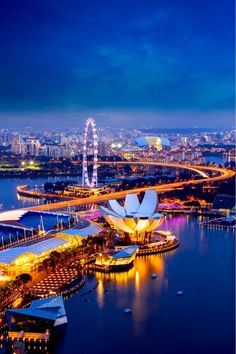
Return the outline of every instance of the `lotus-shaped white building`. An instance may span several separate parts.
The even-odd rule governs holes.
[[[112,225],[116,228],[128,233],[132,235],[134,234],[137,236],[143,233],[152,231],[160,225],[164,219],[163,215],[157,212],[158,208],[158,197],[156,191],[152,190],[147,190],[141,203],[140,203],[137,194],[128,194],[126,195],[124,207],[119,203],[115,200],[109,200],[109,208],[105,208],[101,206],[100,209],[107,222]]]

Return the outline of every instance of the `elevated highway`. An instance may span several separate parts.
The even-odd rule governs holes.
[[[130,162],[122,161],[114,161],[116,162],[108,161],[103,161],[98,163],[99,164],[107,164],[111,165],[115,164],[120,165],[137,165],[154,166],[173,167],[173,168],[186,169],[190,171],[196,172],[198,174],[202,177],[206,178],[210,177],[203,171],[203,167],[199,168],[201,166],[196,166],[180,164],[168,163],[155,162],[145,161],[128,161]]]
[[[74,199],[67,201],[63,201],[50,204],[39,205],[32,207],[24,208],[30,210],[38,210],[46,211],[66,208],[68,207],[87,204],[96,203],[113,199],[119,199],[124,198],[126,194],[132,193],[136,193],[138,194],[149,189],[153,189],[160,193],[174,190],[189,185],[195,185],[205,183],[220,181],[228,179],[235,175],[234,171],[222,168],[209,166],[199,166],[179,164],[166,163],[152,162],[143,161],[131,162],[116,162],[108,161],[106,162],[99,162],[99,164],[117,164],[132,165],[136,164],[143,165],[164,166],[184,169],[197,173],[202,177],[199,179],[194,179],[186,181],[176,182],[168,184],[163,184],[155,186],[138,188],[107,194],[106,195],[92,196],[86,198],[82,198]],[[209,176],[207,175],[206,171],[208,171],[216,175]]]

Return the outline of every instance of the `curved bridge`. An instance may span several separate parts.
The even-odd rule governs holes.
[[[127,194],[132,193],[136,193],[138,194],[149,189],[153,189],[160,193],[169,191],[186,186],[187,185],[199,184],[207,182],[212,182],[224,180],[232,177],[236,174],[234,171],[222,168],[217,167],[205,166],[199,166],[179,164],[166,163],[152,162],[141,161],[133,162],[116,162],[108,161],[106,162],[99,162],[99,164],[116,164],[133,165],[135,164],[161,166],[171,167],[185,169],[196,172],[202,177],[201,179],[184,181],[185,182],[177,182],[149,187],[136,188],[134,189],[111,193],[106,195],[92,196],[86,198],[82,198],[42,205],[34,206],[36,207],[24,208],[30,210],[49,210],[60,209],[72,206],[94,203],[105,201],[112,199],[119,199],[123,198]],[[206,173],[206,170],[217,174],[218,175],[209,177]]]

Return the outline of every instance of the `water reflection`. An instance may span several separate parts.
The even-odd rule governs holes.
[[[136,293],[139,293],[140,289],[140,275],[138,271],[136,269],[135,276],[135,289]]]
[[[97,300],[98,306],[101,310],[103,308],[104,304],[104,285],[102,281],[100,280],[98,281],[97,294]]]
[[[162,281],[164,274],[164,258],[159,255],[153,255],[149,257],[148,267],[147,264],[147,257],[140,257],[136,259],[135,264],[136,273],[135,280],[135,291],[132,306],[134,310],[133,321],[134,333],[138,336],[142,336],[145,328],[144,323],[146,316],[150,314],[150,289],[152,289],[155,294],[155,304],[157,309],[159,307],[159,303],[158,299],[163,285]],[[151,273],[155,273],[158,274],[158,279],[151,279]]]
[[[35,198],[31,198],[24,196],[22,196],[17,193],[17,200],[23,203],[23,207],[25,203],[26,204],[29,204],[30,206],[33,205],[38,205],[43,203],[44,202],[43,199]]]
[[[133,308],[133,313],[132,322],[133,320],[134,333],[139,336],[143,334],[144,329],[143,324],[150,311],[150,287],[155,294],[155,305],[158,309],[159,305],[158,299],[159,294],[162,290],[163,286],[166,287],[166,283],[162,281],[164,276],[164,257],[160,255],[151,255],[153,256],[137,257],[134,263],[134,267],[126,272],[104,274],[96,273],[96,278],[98,283],[97,292],[97,302],[99,309],[104,308],[104,303],[106,296],[104,299],[104,293],[109,290],[109,282],[112,282],[112,289],[115,289],[116,302],[117,306],[121,309],[127,306]],[[152,279],[150,275],[155,272],[159,277],[156,279]],[[122,291],[122,297],[117,295]],[[130,298],[130,291],[132,294],[132,298]],[[111,296],[114,296],[113,292]]]
[[[199,230],[199,252],[201,256],[203,256],[207,254],[208,250],[208,242],[206,237],[204,237],[204,232],[202,228],[200,229]]]
[[[234,234],[229,231],[198,228],[198,218],[180,216],[167,219],[161,229],[170,230],[180,239],[180,247],[170,253],[136,258],[133,268],[127,272],[108,274],[97,274],[88,276],[84,291],[94,288],[97,282],[97,288],[85,296],[90,300],[86,303],[80,293],[68,299],[65,304],[68,318],[68,323],[65,335],[60,337],[60,342],[56,350],[56,354],[68,353],[73,354],[78,354],[78,343],[80,343],[79,352],[86,354],[118,354],[122,353],[151,354],[171,354],[175,353],[188,354],[195,354],[222,353],[233,354],[234,334]],[[133,309],[132,315],[128,316],[123,313],[125,306]],[[185,292],[183,297],[176,296],[176,291],[181,289]],[[157,273],[158,277],[154,280],[149,276],[153,273]]]
[[[125,272],[109,273],[96,273],[96,277],[99,285],[103,282],[106,283],[110,281],[113,281],[117,289],[125,287],[128,283],[130,284],[134,283],[137,290],[138,290],[147,277],[150,277],[150,274],[155,272],[158,273],[159,277],[163,274],[164,269],[164,265],[163,256],[159,255],[153,255],[151,256],[137,257],[134,263],[134,267],[129,270]],[[147,264],[147,258],[148,260],[148,267]]]

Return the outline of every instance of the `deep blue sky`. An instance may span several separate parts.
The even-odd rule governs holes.
[[[193,126],[204,127],[233,127],[234,113],[234,0],[228,0],[62,0],[1,0],[0,7],[0,126],[20,126],[25,125],[38,126],[55,124],[77,126],[88,116],[93,115],[99,125],[138,125],[151,123],[160,127],[189,127]]]

